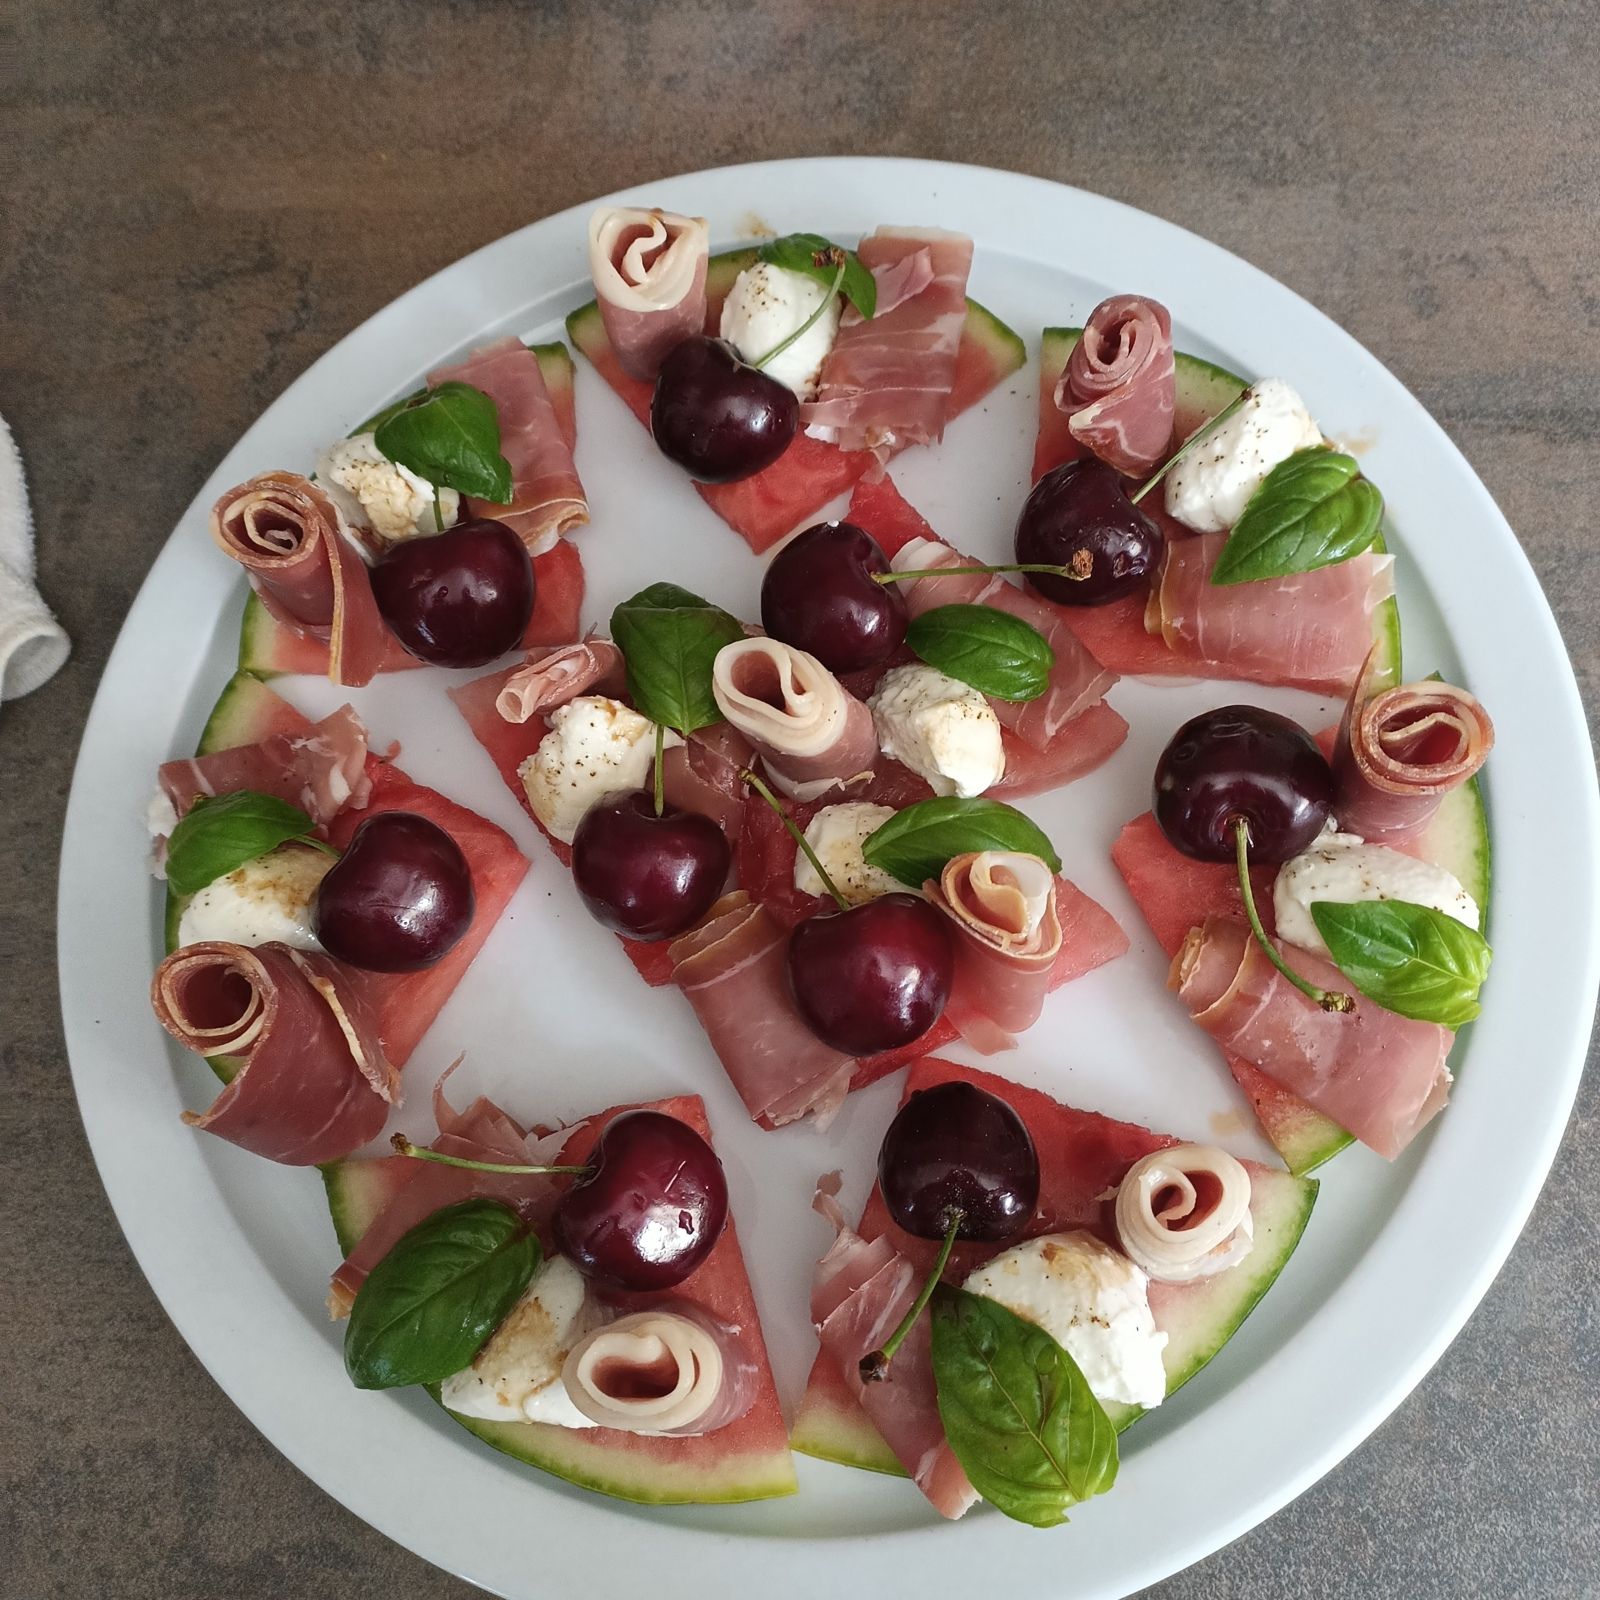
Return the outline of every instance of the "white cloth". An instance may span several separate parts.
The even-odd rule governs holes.
[[[41,687],[65,662],[71,649],[69,640],[36,589],[33,525],[21,458],[5,420],[0,417],[0,701],[11,700]]]

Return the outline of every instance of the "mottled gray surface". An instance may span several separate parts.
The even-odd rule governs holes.
[[[986,163],[1079,183],[1174,219],[1252,258],[1324,308],[1390,364],[1461,444],[1517,528],[1550,593],[1592,705],[1600,672],[1596,436],[1600,431],[1600,149],[1594,123],[1600,61],[1593,4],[1419,6],[887,4],[382,4],[0,0],[0,408],[20,437],[36,486],[44,585],[77,643],[72,663],[48,688],[0,713],[4,1082],[0,1098],[0,1594],[20,1600],[258,1600],[323,1592],[432,1600],[471,1592],[358,1523],[277,1456],[195,1365],[131,1262],[88,1161],[61,1052],[52,953],[56,842],[77,734],[117,627],[153,554],[214,461],[285,383],[365,315],[472,246],[612,186],[729,160],[826,152],[902,153]],[[1592,1073],[1551,1182],[1510,1265],[1439,1368],[1370,1443],[1274,1521],[1152,1593],[1171,1600],[1274,1596],[1574,1597],[1600,1594],[1596,1215],[1600,1208],[1600,1116]]]

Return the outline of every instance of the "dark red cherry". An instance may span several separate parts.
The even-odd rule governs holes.
[[[1199,715],[1180,727],[1158,760],[1153,787],[1153,812],[1165,836],[1182,853],[1201,860],[1232,861],[1236,857],[1235,823],[1242,818],[1248,825],[1251,860],[1263,863],[1282,862],[1304,851],[1328,823],[1335,788],[1329,764],[1312,736],[1291,719],[1252,705],[1228,705]]]
[[[903,1230],[918,1237],[941,1240],[949,1230],[953,1214],[959,1213],[958,1238],[999,1242],[1013,1236],[1029,1222],[1039,1198],[1040,1170],[1034,1142],[1020,1116],[1008,1103],[968,1082],[952,1081],[915,1093],[898,1112],[881,1143],[878,1166],[879,1187],[892,1217]]]
[[[321,880],[312,908],[312,928],[327,953],[356,967],[380,972],[410,972],[430,967],[444,957],[466,933],[474,915],[475,895],[468,861],[454,839],[434,822],[413,813],[388,810],[361,822],[344,853]]]
[[[721,483],[749,477],[775,461],[787,449],[798,427],[798,399],[788,387],[742,360],[732,343],[700,334],[684,340],[670,351],[657,376],[651,407],[651,429],[660,451],[700,481]]]
[[[892,893],[845,911],[823,913],[801,922],[791,934],[786,963],[790,989],[803,1018],[820,1039],[846,1054],[864,1057],[903,1046],[924,1034],[943,1013],[953,980],[954,952],[945,917],[926,901],[908,893]]]
[[[591,914],[604,925],[637,940],[658,940],[675,936],[697,923],[721,893],[732,855],[723,831],[707,816],[669,806],[658,817],[650,793],[629,790],[607,797],[587,810],[574,835],[571,866],[576,886]]]
[[[520,645],[535,605],[536,585],[532,564],[522,540],[507,525],[492,519],[472,519],[440,534],[404,540],[391,548],[371,570],[372,587],[380,615],[407,651],[425,662],[446,667],[473,667],[491,662]]]
[[[1077,580],[1050,574],[1026,574],[1027,583],[1049,599],[1068,605],[1091,606],[1105,604],[1142,588],[1156,571],[1164,550],[1165,539],[1157,524],[1130,500],[1117,473],[1098,459],[1087,457],[1061,464],[1039,480],[1025,503],[1016,526],[1015,549],[1018,562],[1060,565],[1085,575]]]
[[[591,1280],[607,1288],[632,1291],[655,1291],[671,1288],[686,1279],[714,1248],[727,1217],[727,1184],[720,1161],[702,1136],[682,1121],[658,1111],[641,1110],[622,1113],[606,1126],[592,1150],[590,1174],[577,1178],[560,1200],[553,1220],[557,1247]]]
[[[875,582],[872,575],[889,571],[891,564],[880,546],[865,530],[846,522],[828,522],[807,528],[782,548],[768,566],[761,588],[761,620],[768,635],[812,654],[835,673],[848,673],[883,664],[903,642],[908,624],[907,606],[899,585]]]

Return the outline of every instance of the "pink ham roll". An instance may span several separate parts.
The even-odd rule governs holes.
[[[706,221],[652,208],[600,208],[590,217],[588,238],[590,269],[606,337],[623,370],[634,379],[653,382],[666,355],[682,340],[705,330],[709,242]]]
[[[1124,294],[1105,299],[1092,312],[1054,393],[1055,406],[1068,416],[1068,430],[1083,447],[1124,475],[1145,476],[1168,454],[1175,411],[1175,365],[1170,314],[1163,305],[1146,297]]]

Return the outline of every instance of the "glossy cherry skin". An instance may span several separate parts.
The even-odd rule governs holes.
[[[651,793],[627,791],[605,797],[585,813],[573,837],[571,868],[576,886],[591,914],[605,926],[634,939],[652,941],[676,936],[696,924],[719,896],[728,874],[732,854],[722,829],[704,815],[669,806],[657,817]]]
[[[803,1018],[818,1038],[851,1056],[868,1056],[903,1046],[920,1037],[943,1014],[954,976],[954,950],[946,919],[926,901],[907,893],[892,893],[845,911],[823,913],[801,922],[792,932],[785,959],[789,987]]]
[[[1153,813],[1167,839],[1182,853],[1200,860],[1233,861],[1236,853],[1235,824],[1241,817],[1248,825],[1251,860],[1264,863],[1283,862],[1305,850],[1328,823],[1335,785],[1329,764],[1312,736],[1291,719],[1256,706],[1228,705],[1199,715],[1180,727],[1158,760],[1153,787]]]
[[[470,927],[475,907],[475,894],[467,859],[453,838],[430,819],[411,813],[389,810],[361,822],[344,853],[321,880],[312,909],[312,928],[327,953],[356,967],[383,972],[412,972],[435,965],[457,944]]]
[[[899,584],[875,582],[872,574],[888,572],[892,565],[880,546],[865,530],[846,522],[819,523],[803,531],[781,549],[766,569],[761,591],[761,620],[768,635],[810,653],[835,673],[849,673],[883,664],[903,642],[908,624],[907,606]]]
[[[1039,593],[1058,603],[1077,606],[1103,605],[1142,588],[1158,568],[1166,544],[1159,526],[1130,500],[1116,471],[1097,459],[1086,457],[1060,465],[1039,480],[1020,512],[1015,535],[1015,551],[1018,562],[1058,565],[1087,574],[1079,580],[1050,574],[1026,574],[1026,582]]]
[[[660,451],[700,481],[722,483],[750,477],[783,455],[798,429],[799,400],[788,387],[743,361],[732,343],[706,335],[689,337],[671,350],[658,373],[651,406],[651,430]]]
[[[473,667],[493,661],[520,645],[535,606],[536,584],[532,564],[522,540],[505,524],[492,519],[473,519],[439,534],[404,540],[391,548],[371,570],[371,582],[380,615],[407,651],[425,662],[446,667]]]
[[[607,1125],[593,1148],[590,1174],[577,1178],[559,1201],[553,1222],[557,1246],[588,1279],[604,1287],[634,1292],[670,1289],[687,1278],[713,1249],[727,1220],[727,1181],[717,1156],[699,1133],[678,1119],[654,1110],[623,1112]]]
[[[880,1188],[892,1218],[903,1230],[920,1238],[944,1238],[955,1212],[961,1214],[956,1236],[967,1240],[1002,1241],[1016,1235],[1033,1216],[1040,1190],[1040,1168],[1034,1143],[1019,1114],[1008,1103],[968,1082],[952,1081],[915,1093],[894,1117],[880,1148],[878,1171]]]

